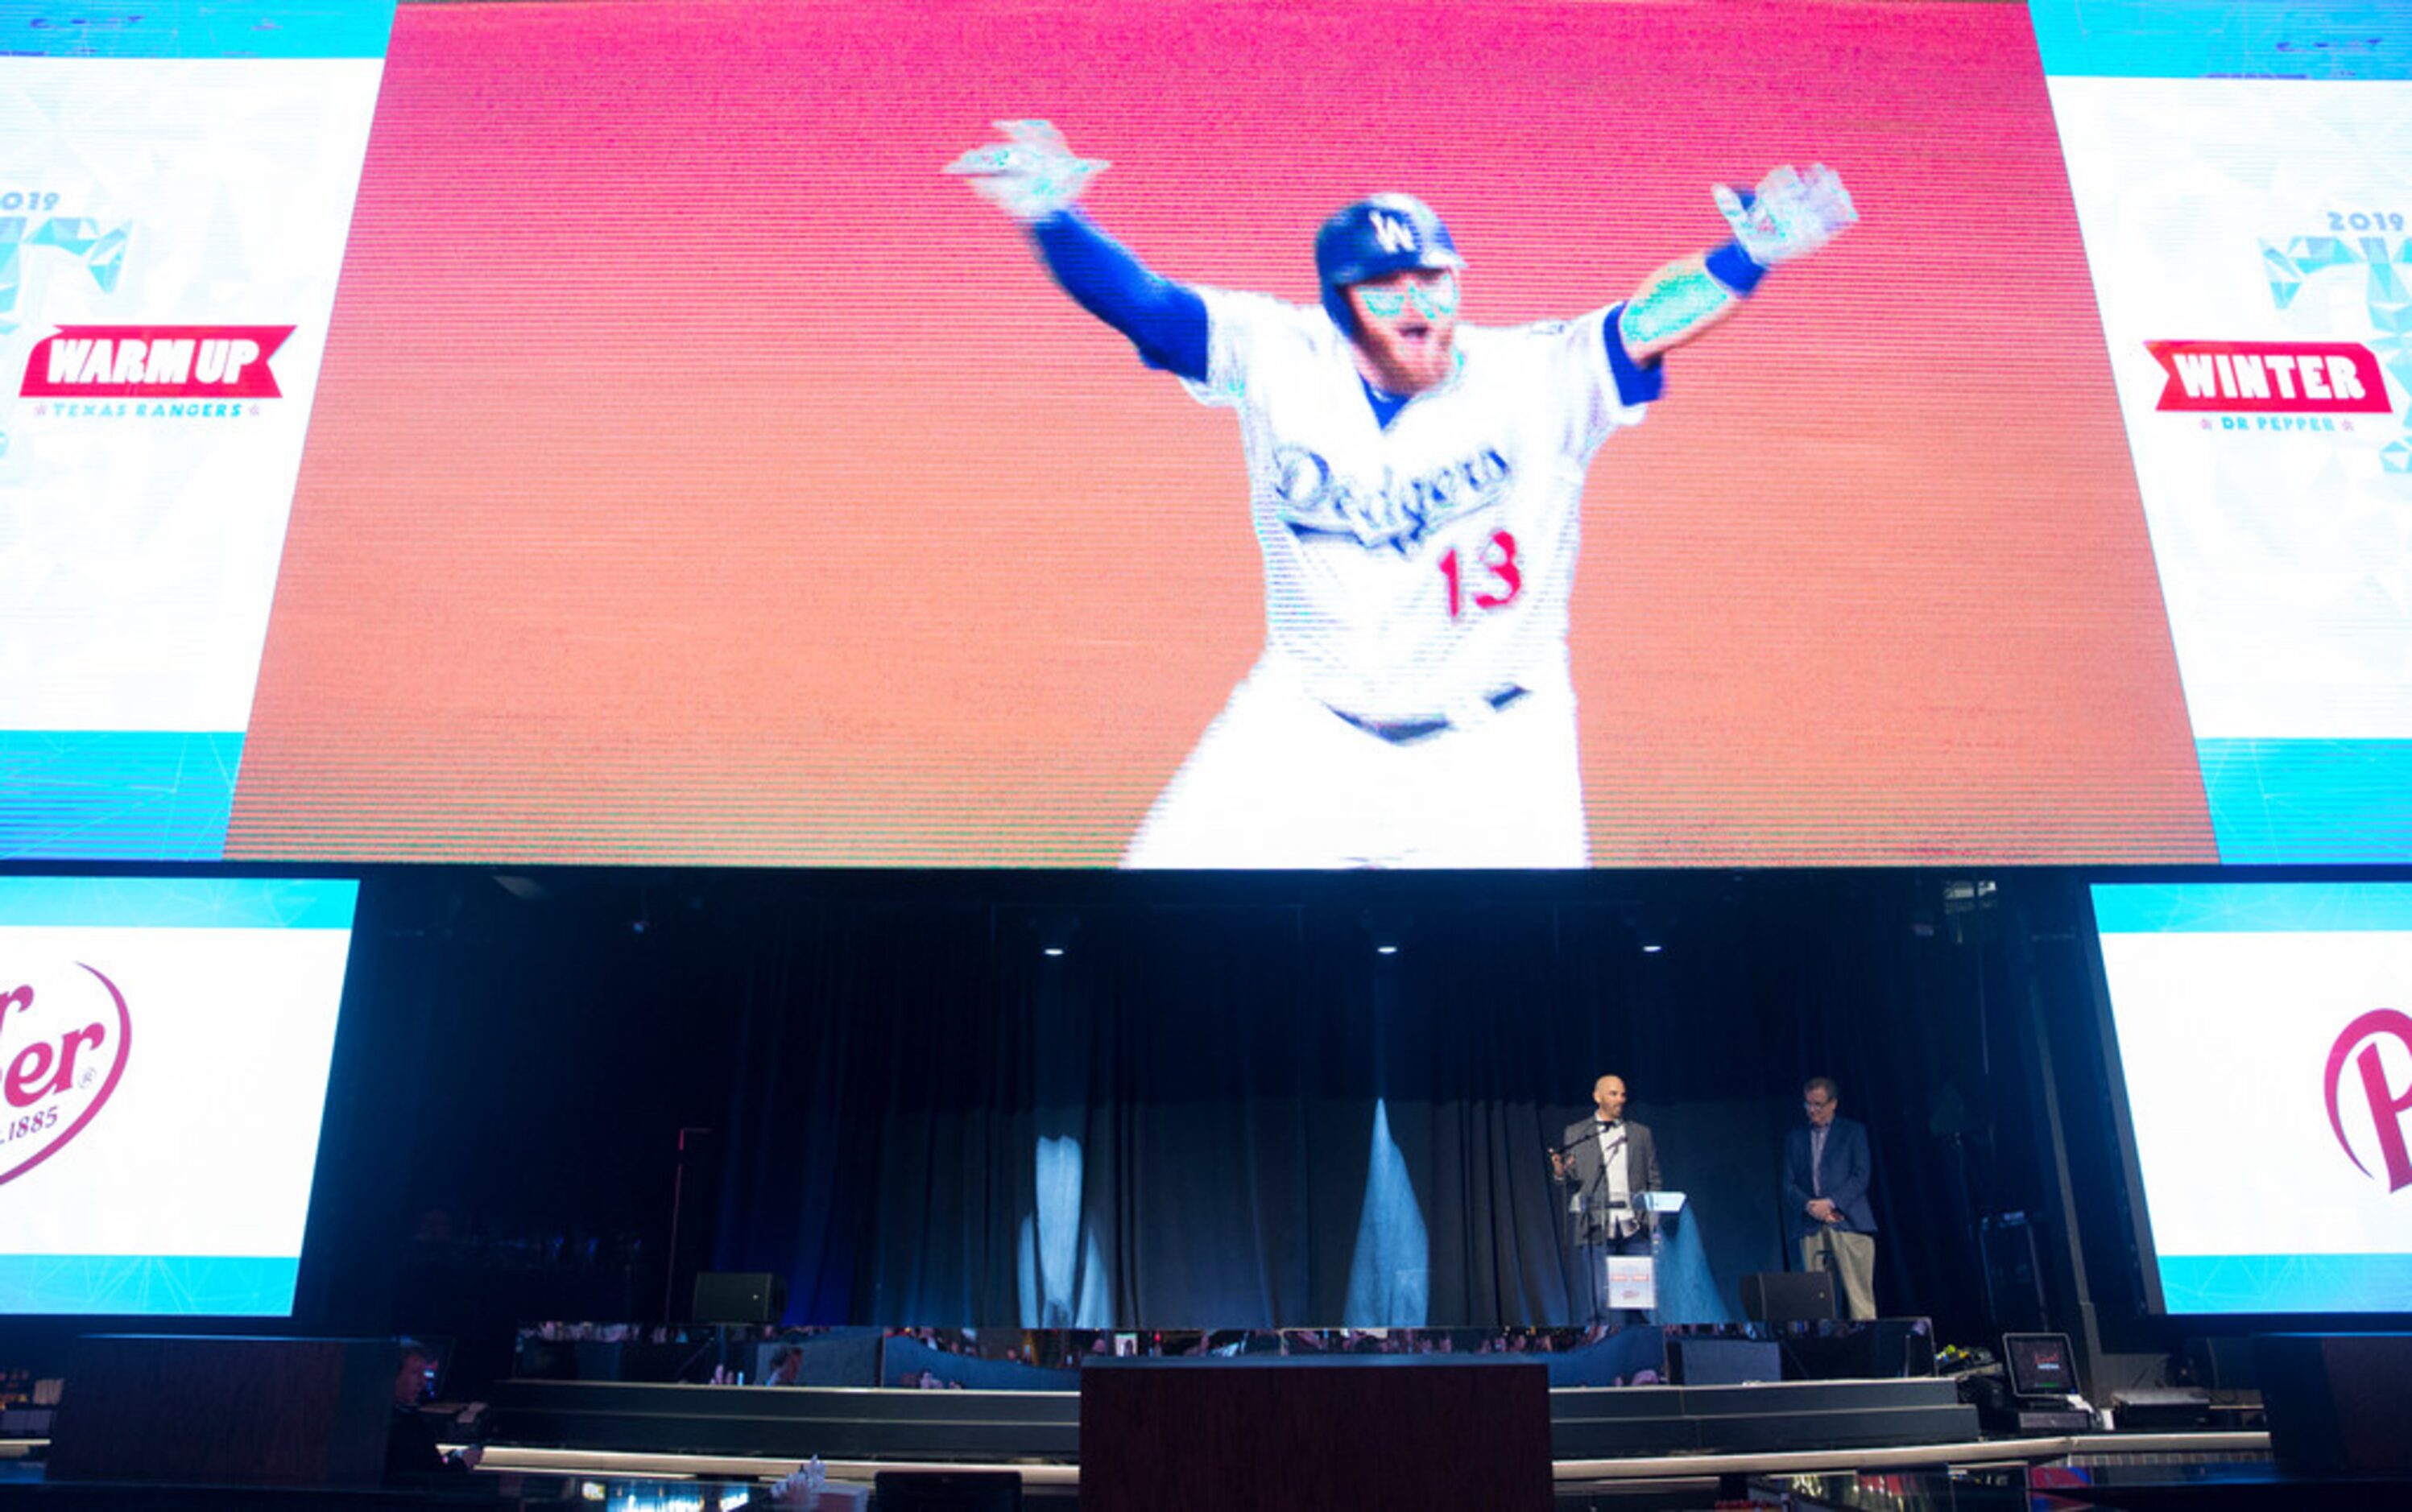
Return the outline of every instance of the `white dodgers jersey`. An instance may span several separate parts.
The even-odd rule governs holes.
[[[1201,288],[1212,324],[1209,381],[1188,386],[1201,402],[1235,407],[1242,420],[1255,527],[1265,563],[1268,645],[1327,706],[1360,720],[1414,721],[1469,708],[1514,689],[1566,682],[1568,598],[1579,550],[1581,493],[1591,457],[1614,429],[1640,421],[1643,406],[1623,401],[1604,346],[1605,309],[1578,319],[1509,329],[1457,328],[1455,375],[1410,401],[1383,428],[1369,403],[1347,340],[1322,311],[1252,294]]]

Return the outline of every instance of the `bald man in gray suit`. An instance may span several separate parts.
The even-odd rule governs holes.
[[[1638,1195],[1663,1189],[1652,1133],[1646,1125],[1623,1118],[1627,1092],[1622,1078],[1612,1074],[1599,1077],[1594,1087],[1595,1117],[1569,1124],[1552,1159],[1553,1174],[1561,1185],[1570,1188],[1574,1214],[1573,1241],[1580,1247],[1590,1284],[1592,1321],[1617,1321],[1607,1309],[1606,1261],[1610,1255],[1648,1254],[1653,1217],[1634,1205]]]

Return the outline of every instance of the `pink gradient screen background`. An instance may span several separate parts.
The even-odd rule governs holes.
[[[1083,154],[1113,162],[1084,201],[1099,222],[1169,277],[1313,300],[1312,233],[1337,205],[1379,188],[1411,189],[1442,212],[1468,259],[1466,318],[1499,326],[1610,303],[1658,264],[1724,239],[1708,186],[1818,159],[1844,171],[1865,223],[1815,258],[1777,272],[1728,327],[1669,359],[1666,399],[1595,462],[1572,629],[1594,861],[1627,865],[2215,859],[2153,565],[2032,35],[2017,5],[1754,3],[1279,5],[404,5],[398,16],[303,466],[227,847],[228,858],[1107,866],[1262,645],[1262,604],[1237,432],[1062,296],[1009,222],[938,169],[1004,116],[1052,117]]]

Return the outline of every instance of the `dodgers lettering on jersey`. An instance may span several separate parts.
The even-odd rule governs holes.
[[[1513,480],[1512,467],[1497,446],[1484,446],[1478,452],[1410,479],[1397,480],[1386,464],[1379,488],[1367,490],[1358,479],[1335,475],[1329,459],[1304,446],[1283,445],[1273,457],[1275,495],[1283,520],[1301,536],[1318,533],[1347,536],[1367,546],[1388,545],[1407,555],[1434,529],[1466,514],[1499,503]]]
[[[1511,686],[1537,686],[1566,680],[1567,605],[1580,543],[1580,500],[1590,459],[1611,432],[1642,418],[1642,406],[1622,402],[1604,350],[1603,310],[1576,320],[1501,330],[1459,326],[1457,374],[1406,404],[1384,429],[1368,404],[1348,343],[1322,311],[1250,294],[1201,288],[1212,326],[1209,380],[1188,386],[1202,402],[1234,407],[1242,421],[1254,521],[1265,567],[1268,650],[1289,660],[1316,697],[1334,709],[1369,720],[1417,720],[1471,707]]]

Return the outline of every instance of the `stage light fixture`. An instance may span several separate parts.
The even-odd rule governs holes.
[[[1360,922],[1369,937],[1376,955],[1394,956],[1402,951],[1405,936],[1413,922],[1413,915],[1405,909],[1369,908],[1360,912]]]
[[[1957,946],[1992,941],[1996,928],[1997,884],[1990,879],[1947,879],[1941,886],[1942,911],[1951,945]]]
[[[1042,910],[1031,915],[1027,921],[1029,928],[1037,935],[1041,955],[1051,959],[1058,959],[1066,955],[1073,937],[1081,925],[1078,914],[1070,910]]]

